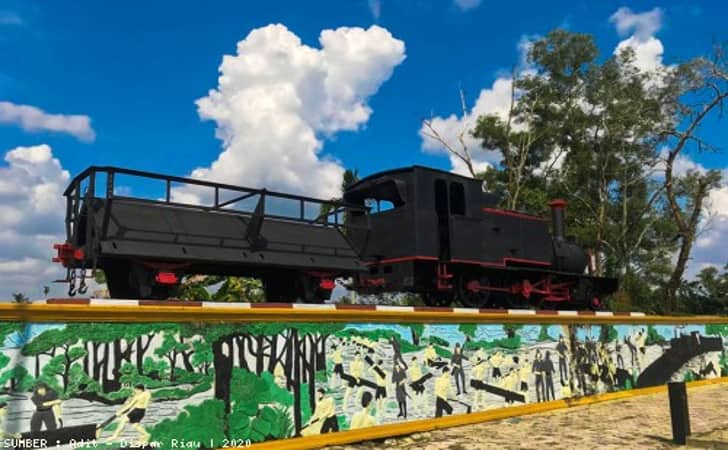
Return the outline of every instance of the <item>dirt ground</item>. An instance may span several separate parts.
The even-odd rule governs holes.
[[[402,437],[342,446],[330,446],[327,450],[403,449],[422,450],[529,449],[653,449],[694,448],[713,448],[728,448],[728,390],[728,384],[710,385],[688,389],[688,400],[691,422],[692,438],[701,439],[682,447],[672,443],[672,433],[667,392],[531,415],[410,435]]]

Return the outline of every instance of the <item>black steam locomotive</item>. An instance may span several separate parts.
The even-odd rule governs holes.
[[[319,303],[329,298],[338,278],[352,279],[351,288],[361,293],[412,292],[421,294],[427,305],[448,305],[457,300],[469,307],[535,306],[600,307],[603,298],[617,289],[617,279],[590,276],[588,254],[564,235],[563,214],[565,201],[551,201],[553,236],[549,234],[548,223],[540,217],[497,208],[498,197],[484,190],[477,180],[434,169],[416,166],[382,172],[365,178],[345,190],[343,201],[328,201],[284,193],[111,167],[90,167],[71,181],[67,190],[66,243],[54,245],[59,255],[53,259],[68,268],[69,294],[84,293],[87,269],[103,269],[111,298],[160,299],[172,298],[184,274],[207,274],[261,278],[268,301]],[[120,195],[119,179],[141,178],[162,188],[163,195]]]

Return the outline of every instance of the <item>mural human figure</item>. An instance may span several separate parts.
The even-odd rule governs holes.
[[[523,363],[519,371],[520,389],[521,392],[527,392],[529,388],[529,384],[530,378],[532,374],[532,367],[528,358],[525,358]]]
[[[395,361],[394,365],[392,378],[395,385],[395,394],[399,409],[398,418],[401,417],[407,418],[407,398],[406,385],[407,375],[404,367],[399,361]]]
[[[623,357],[621,353],[623,348],[621,344],[617,341],[615,344],[616,362],[616,364],[617,368],[624,369],[624,361]]]
[[[16,439],[21,437],[21,435],[17,433],[12,433],[6,432],[5,424],[5,420],[7,415],[8,404],[4,401],[0,401],[0,438],[7,439],[11,439],[15,438]]]
[[[331,346],[333,351],[331,357],[331,358],[334,365],[331,380],[331,387],[338,387],[341,383],[341,377],[344,372],[343,365],[343,357],[342,353],[343,349],[335,344]]]
[[[535,356],[534,361],[532,367],[532,372],[534,373],[535,377],[536,393],[538,402],[544,401],[545,396],[544,389],[544,378],[543,365],[542,358],[540,350],[537,350]]]
[[[426,381],[422,371],[420,363],[418,361],[416,356],[413,356],[407,372],[409,379],[410,385],[414,393],[413,404],[413,408],[418,411],[422,408],[425,389],[424,382]]]
[[[423,359],[425,363],[428,367],[432,367],[438,357],[433,345],[430,341],[427,346],[425,350],[423,355]]]
[[[465,383],[465,377],[463,367],[463,359],[462,350],[459,343],[456,343],[451,357],[452,374],[455,380],[457,391],[456,395],[460,395],[461,391],[465,394],[467,394]]]
[[[407,365],[402,356],[401,350],[401,346],[398,340],[392,335],[389,339],[389,343],[391,344],[393,351],[393,365],[395,365],[399,362],[406,370]]]
[[[382,367],[384,362],[380,359],[376,364],[369,368],[369,372],[374,376],[377,387],[375,392],[376,414],[378,417],[383,415],[384,411],[384,402],[386,398],[386,373]]]
[[[516,391],[519,378],[519,370],[515,367],[511,367],[505,375],[501,379],[499,384],[501,388],[510,391]],[[512,404],[514,400],[512,398],[504,399],[506,404]]]
[[[644,359],[646,355],[646,345],[647,335],[644,328],[639,331],[635,340],[635,344],[638,350],[637,356],[638,362],[638,367],[642,368]]]
[[[554,386],[553,381],[553,374],[555,371],[550,355],[550,351],[546,351],[544,359],[542,363],[542,367],[545,377],[545,400],[555,400]]]
[[[140,444],[146,444],[149,440],[150,436],[148,432],[141,426],[141,422],[151,401],[151,393],[145,389],[144,384],[137,384],[134,388],[133,393],[116,413],[119,423],[111,436],[105,442],[111,442],[119,438],[127,424],[130,424],[138,433],[140,437]]]
[[[31,432],[40,432],[43,426],[48,430],[55,430],[59,427],[56,422],[56,413],[60,411],[59,407],[62,401],[58,397],[57,393],[44,383],[41,382],[36,385],[33,395],[31,397],[31,401],[35,406],[36,410],[31,417],[30,426]]]
[[[568,379],[568,374],[567,355],[568,349],[564,339],[563,335],[560,335],[556,348],[559,356],[559,375],[561,384],[564,385]]]
[[[451,385],[452,381],[449,368],[446,365],[442,370],[442,374],[436,379],[434,388],[435,394],[435,417],[442,417],[443,412],[449,415],[453,413],[453,409],[448,401],[448,397],[452,391],[452,387]]]
[[[356,429],[370,427],[378,424],[377,419],[370,414],[373,397],[369,391],[365,391],[361,397],[361,403],[362,409],[353,415],[350,424],[349,429]]]
[[[349,363],[349,374],[352,378],[348,382],[344,397],[343,406],[344,410],[348,407],[349,399],[352,392],[358,385],[358,392],[361,392],[361,385],[360,381],[363,374],[364,366],[361,356],[361,352],[357,351],[354,356],[354,360]]]
[[[501,352],[497,352],[489,358],[489,362],[492,367],[492,379],[495,383],[502,376],[501,367],[504,361],[504,359]]]
[[[280,361],[276,365],[273,372],[275,382],[279,387],[284,388],[287,382],[284,368]]]
[[[483,383],[487,368],[485,361],[478,357],[472,366],[471,371],[471,385],[475,390],[473,401],[473,405],[474,409],[479,409],[485,407],[485,391],[481,389],[478,389],[478,384]]]
[[[617,367],[615,363],[614,358],[608,357],[606,362],[607,372],[607,377],[610,389],[611,390],[615,389],[616,381],[616,375]]]
[[[307,425],[301,430],[301,436],[307,436],[327,433],[339,431],[338,420],[335,411],[335,405],[333,397],[325,395],[325,391],[322,387],[317,390],[317,400],[315,409]]]

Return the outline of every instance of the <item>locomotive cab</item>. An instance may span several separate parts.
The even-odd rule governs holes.
[[[364,179],[348,188],[344,195],[344,201],[355,205],[369,207],[369,216],[354,213],[347,218],[353,224],[364,227],[368,220],[369,232],[353,233],[350,238],[361,257],[369,267],[369,273],[360,277],[361,289],[421,292],[431,292],[436,289],[437,282],[433,277],[439,262],[446,262],[463,255],[466,249],[475,246],[480,250],[482,207],[495,207],[499,200],[496,195],[483,191],[481,181],[426,167],[415,166],[378,173]]]

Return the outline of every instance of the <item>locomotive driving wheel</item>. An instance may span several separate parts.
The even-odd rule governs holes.
[[[487,276],[483,275],[468,275],[466,274],[458,278],[457,289],[458,298],[465,307],[477,308],[487,306],[491,296],[491,292],[484,288],[491,287],[491,282]]]

